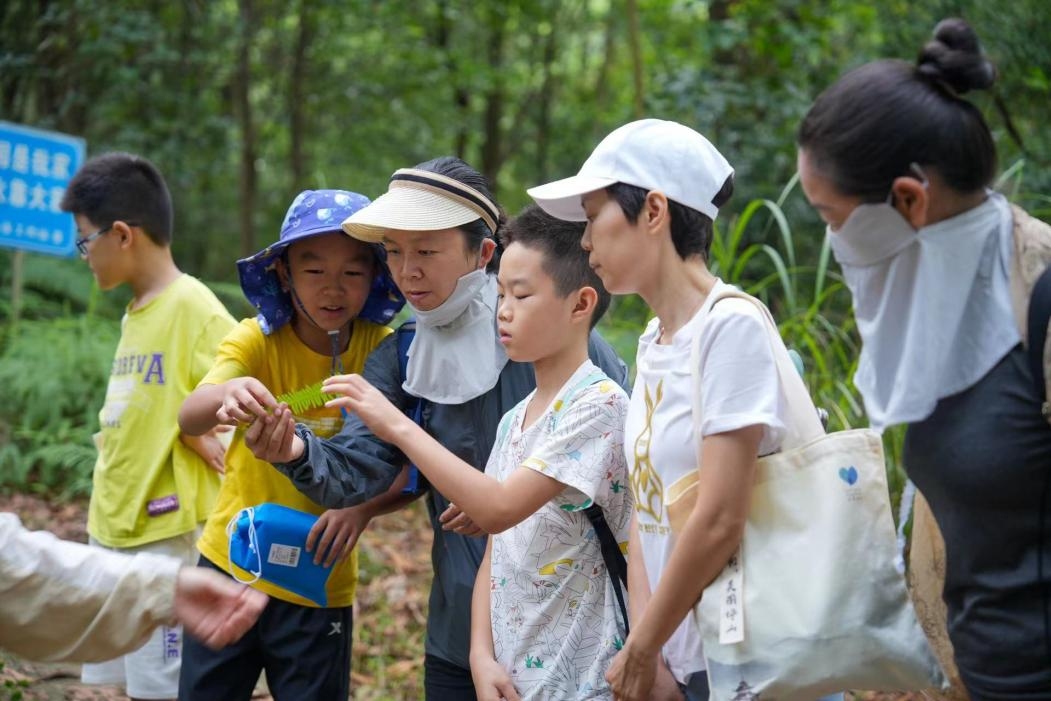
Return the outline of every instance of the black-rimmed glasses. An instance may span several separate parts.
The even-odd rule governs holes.
[[[89,235],[76,239],[75,244],[81,256],[87,256],[87,244],[92,241],[100,237],[111,230],[113,225],[111,224]]]

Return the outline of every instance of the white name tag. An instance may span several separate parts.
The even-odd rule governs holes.
[[[719,640],[720,644],[733,644],[742,642],[744,638],[743,617],[744,617],[743,564],[739,547],[729,561],[720,580],[720,603]]]

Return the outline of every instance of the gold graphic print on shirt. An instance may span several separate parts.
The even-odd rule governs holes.
[[[646,410],[645,426],[634,442],[634,462],[631,472],[631,481],[638,512],[648,515],[659,524],[663,518],[663,484],[650,459],[650,446],[652,438],[652,424],[655,411],[663,397],[663,379],[656,386],[655,395],[651,395],[649,385],[644,386],[644,397]]]

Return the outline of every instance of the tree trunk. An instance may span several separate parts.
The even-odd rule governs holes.
[[[494,194],[497,190],[497,178],[503,159],[503,135],[501,125],[504,107],[504,93],[501,72],[503,61],[505,30],[506,24],[503,15],[506,10],[495,4],[490,6],[491,12],[488,30],[487,55],[490,78],[488,82],[489,86],[485,94],[485,109],[483,125],[484,135],[481,157],[481,170],[487,179]]]
[[[453,109],[455,129],[454,146],[454,154],[463,160],[467,151],[469,134],[468,121],[469,93],[460,80],[458,74],[458,68],[451,42],[451,30],[448,17],[448,0],[441,0],[437,6],[438,15],[436,24],[435,39],[436,50],[446,59],[446,67],[449,78],[453,83]]]
[[[290,166],[293,192],[298,192],[306,188],[307,166],[304,150],[304,138],[306,130],[305,87],[307,72],[307,52],[313,38],[313,17],[309,11],[311,0],[301,0],[299,11],[299,27],[292,62],[289,91],[290,139]]]
[[[637,0],[627,0],[626,8],[628,17],[629,35],[629,40],[631,51],[633,70],[634,102],[634,113],[636,120],[644,117],[644,71],[641,46]]]
[[[254,0],[239,0],[239,37],[237,67],[235,82],[235,104],[241,135],[240,179],[239,177],[240,207],[239,217],[241,250],[242,256],[247,256],[254,252],[254,232],[253,221],[256,204],[257,182],[256,163],[256,136],[250,97],[251,75],[250,52],[254,31]]]
[[[713,0],[709,6],[709,22],[718,23],[727,22],[730,18],[731,9],[738,0]],[[737,64],[739,59],[737,52],[739,46],[726,46],[712,50],[712,62],[718,66],[732,66]]]
[[[608,16],[604,35],[603,58],[596,76],[594,91],[594,98],[596,114],[606,114],[606,106],[609,96],[608,81],[616,55],[616,33],[618,12],[611,7]]]
[[[546,38],[543,53],[543,77],[538,99],[536,159],[537,173],[537,182],[545,182],[549,179],[548,172],[548,161],[550,137],[551,107],[554,99],[555,87],[552,68],[556,54],[556,25],[552,23],[551,31]]]

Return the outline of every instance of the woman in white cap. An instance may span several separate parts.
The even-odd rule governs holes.
[[[343,229],[354,238],[384,244],[394,281],[415,313],[415,335],[403,328],[380,344],[368,359],[362,376],[457,456],[480,470],[485,468],[500,418],[536,387],[531,365],[509,361],[497,336],[495,271],[498,257],[496,235],[504,219],[483,175],[458,158],[442,157],[393,173],[387,193],[343,222]],[[472,588],[486,547],[484,535],[435,489],[428,490],[421,477],[409,476],[406,501],[426,491],[434,535],[432,558],[435,574],[429,602],[425,665],[425,691],[428,701],[475,699],[469,663],[469,626]],[[377,438],[354,414],[348,416],[341,432],[329,439],[319,438],[301,426],[294,428],[286,411],[279,409],[272,417],[254,424],[245,435],[257,456],[271,462],[311,499],[331,509],[358,503],[375,485],[364,486],[364,475],[386,474],[392,482],[407,461],[399,449]],[[590,350],[593,361],[623,386],[627,381],[626,368],[607,344],[593,334]]]
[[[625,432],[625,447],[637,504],[629,544],[629,616],[632,632],[606,675],[617,699],[679,698],[707,699],[708,683],[700,636],[688,612],[735,552],[743,535],[757,456],[777,451],[785,434],[784,408],[773,351],[759,311],[748,301],[730,298],[713,305],[724,285],[706,266],[717,210],[733,194],[733,169],[713,145],[698,132],[675,122],[647,119],[621,126],[601,141],[576,176],[529,190],[539,205],[558,218],[588,221],[582,243],[604,285],[614,294],[638,293],[657,314],[639,340],[636,377]],[[686,500],[689,514],[682,523],[671,517],[665,496],[685,484],[696,484],[696,497]],[[702,390],[703,470],[699,469],[692,411],[696,375]],[[699,343],[699,366],[691,367],[693,344]]]

